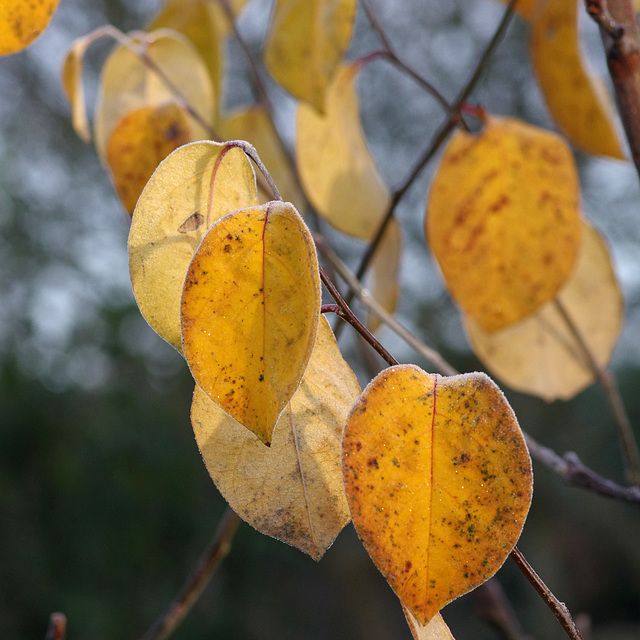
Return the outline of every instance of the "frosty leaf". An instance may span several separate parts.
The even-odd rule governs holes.
[[[206,141],[189,144],[175,151],[160,164],[144,190],[136,206],[129,235],[129,267],[134,294],[142,314],[155,331],[181,352],[180,301],[188,267],[196,250],[209,227],[215,220],[237,209],[257,204],[255,177],[250,161],[239,148],[230,148],[223,144]]]
[[[466,319],[467,331],[475,353],[495,376],[514,389],[539,396],[549,401],[556,399],[570,399],[594,380],[594,373],[586,361],[583,352],[554,302],[550,302],[534,314],[517,324],[492,334],[484,333],[470,317]],[[604,239],[593,227],[584,223],[583,241],[574,272],[558,295],[558,300],[577,327],[600,367],[607,367],[621,329],[624,308],[622,296]]]
[[[519,537],[530,505],[532,490],[532,472],[527,448],[513,412],[497,386],[484,374],[477,373],[445,378],[429,374],[412,365],[400,365],[383,371],[366,387],[348,415],[343,436],[343,476],[354,525],[369,555],[402,601],[422,624],[426,624],[444,605],[487,580],[500,568]]]
[[[316,337],[321,299],[317,258],[310,232],[293,206],[288,203],[272,202],[260,206],[239,210],[217,221],[204,238],[189,267],[182,296],[181,311],[183,351],[196,382],[219,406],[269,445],[277,419],[298,387],[308,363]]]
[[[259,439],[227,414],[200,389],[196,387],[192,404],[191,417],[196,439],[208,470],[219,491],[240,516],[259,531],[297,547],[318,561],[350,518],[342,483],[340,456],[341,434],[345,418],[360,390],[355,376],[341,356],[326,319],[322,318],[313,352],[300,386],[279,419],[273,434],[272,447],[266,448]]]
[[[390,198],[388,189],[382,180],[367,146],[360,122],[358,100],[353,81],[359,65],[343,65],[335,75],[328,90],[326,105],[326,115],[322,115],[309,105],[301,104],[298,111],[296,145],[296,158],[300,176],[305,193],[319,214],[338,230],[363,239],[370,239],[378,228],[389,206]]]
[[[572,153],[562,139],[554,134],[512,119],[490,118],[479,135],[458,131],[444,153],[441,164],[432,183],[427,209],[426,230],[428,241],[454,300],[487,332],[495,331],[520,321],[554,297],[572,272],[581,236],[578,178]]]

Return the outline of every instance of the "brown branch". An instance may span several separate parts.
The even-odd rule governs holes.
[[[587,490],[602,496],[640,506],[640,488],[635,486],[625,487],[601,476],[585,465],[574,452],[566,452],[561,456],[552,450],[539,443],[529,435],[525,434],[527,445],[533,458],[542,463],[557,474],[567,485]]]
[[[185,582],[175,598],[166,611],[141,638],[141,640],[163,640],[169,637],[182,621],[198,598],[209,581],[215,570],[222,560],[230,552],[231,542],[240,523],[240,519],[231,508],[227,507],[224,515],[212,539],[192,573]]]
[[[640,487],[640,454],[631,423],[625,408],[616,382],[613,376],[599,365],[589,345],[563,303],[557,297],[554,301],[554,305],[576,341],[586,361],[587,365],[594,375],[603,389],[608,403],[611,409],[618,432],[625,464],[628,482]]]
[[[613,84],[617,104],[636,169],[640,177],[640,121],[637,116],[640,111],[640,31],[632,0],[585,0],[587,11],[599,26],[609,71]]]
[[[559,601],[542,580],[524,557],[517,547],[514,547],[510,555],[518,567],[533,586],[560,622],[568,636],[573,640],[583,640],[583,637],[577,627],[568,609],[564,603]]]
[[[66,624],[67,622],[66,617],[63,613],[57,612],[51,614],[49,624],[45,638],[45,640],[65,640],[66,636]]]

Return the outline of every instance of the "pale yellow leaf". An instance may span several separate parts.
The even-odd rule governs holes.
[[[402,608],[414,640],[455,640],[448,627],[440,614],[437,614],[425,625],[418,621],[408,608],[403,603]]]
[[[187,273],[181,304],[183,351],[196,383],[223,409],[268,444],[278,418],[298,387],[307,366],[316,337],[321,299],[317,258],[311,234],[291,203],[271,202],[266,204],[233,212],[215,222],[196,251]]]
[[[376,300],[387,311],[393,315],[399,295],[399,276],[402,248],[400,226],[394,216],[389,222],[379,245],[372,260],[366,281],[366,285]],[[369,330],[375,332],[380,325],[380,321],[376,315],[370,313],[367,320]]]
[[[106,161],[111,172],[116,190],[127,212],[132,216],[139,196],[153,173],[161,161],[175,149],[189,142],[191,138],[188,120],[188,113],[177,104],[169,103],[164,105],[143,107],[130,112],[124,116],[111,133],[106,151]]]
[[[247,108],[241,109],[218,122],[217,129],[224,138],[228,140],[241,139],[250,142],[256,149],[260,157],[272,176],[284,200],[292,203],[300,211],[305,211],[304,198],[300,191],[292,168],[278,139],[278,135],[265,109],[258,105]]]
[[[0,5],[0,56],[12,54],[24,49],[32,43],[44,30],[48,25],[59,3],[59,0],[33,0],[29,2],[22,0],[1,0]]]
[[[234,510],[247,522],[259,531],[297,547],[318,561],[350,518],[342,483],[340,455],[342,427],[347,414],[360,390],[355,376],[342,357],[326,320],[321,318],[316,343],[300,386],[278,420],[270,448],[265,447],[259,439],[222,410],[200,388],[196,387],[191,410],[191,418],[197,443],[209,472],[218,489]]]
[[[444,605],[490,578],[503,564],[520,535],[530,505],[532,493],[532,471],[528,451],[514,413],[497,386],[485,374],[477,373],[446,377],[426,373],[414,365],[398,365],[381,372],[364,390],[348,415],[343,435],[343,477],[354,526],[368,553],[399,598],[423,625],[430,621]]]
[[[82,78],[84,53],[92,40],[86,37],[82,37],[77,39],[67,53],[63,64],[62,75],[62,84],[71,106],[72,114],[72,125],[77,135],[85,142],[91,142],[91,133],[87,113],[84,86]]]
[[[219,218],[237,209],[257,204],[257,193],[254,173],[250,162],[239,148],[229,148],[221,143],[205,141],[187,145],[174,152],[160,164],[142,193],[133,216],[129,237],[129,267],[134,294],[142,314],[155,331],[181,352],[180,301],[188,267],[197,248],[211,224]]]
[[[624,159],[625,155],[620,144],[618,119],[611,97],[601,81],[595,77],[588,67],[580,48],[578,28],[578,9],[584,10],[584,0],[549,0],[541,4],[532,23],[531,56],[532,63],[550,113],[558,126],[576,146],[587,153]]]
[[[379,173],[374,160],[368,148],[360,122],[358,100],[353,80],[359,68],[358,64],[342,65],[335,75],[328,90],[325,115],[318,114],[312,106],[301,104],[298,110],[296,144],[296,159],[303,188],[311,203],[321,216],[337,229],[350,235],[369,240],[378,228],[390,204],[390,194]]]
[[[342,60],[351,38],[358,0],[277,0],[264,52],[265,64],[276,80],[295,97],[311,105],[318,111],[324,111],[326,93],[333,74]]]
[[[488,118],[480,135],[457,131],[446,149],[431,188],[427,207],[426,236],[454,300],[488,332],[496,331],[521,320],[555,297],[572,272],[581,237],[578,177],[572,153],[561,137],[511,118]]]
[[[517,324],[492,334],[487,334],[469,317],[465,321],[469,337],[475,353],[494,375],[512,388],[541,397],[549,401],[556,399],[570,399],[594,380],[595,376],[574,336],[554,302],[550,302],[536,313]],[[604,239],[596,230],[585,222],[582,243],[574,272],[558,295],[558,299],[585,341],[599,366],[605,368],[609,362],[621,329],[623,317],[623,299]]]
[[[110,55],[103,66],[100,82],[100,92],[97,103],[94,125],[95,142],[99,155],[104,159],[109,138],[117,123],[128,113],[142,107],[155,106],[178,101],[174,91],[133,50],[120,44]],[[136,33],[131,36],[136,46],[142,46],[146,54],[194,109],[207,118],[213,113],[213,91],[206,66],[192,44],[182,34],[165,28],[150,34]],[[208,138],[207,132],[197,120],[189,115],[189,125],[193,140]]]

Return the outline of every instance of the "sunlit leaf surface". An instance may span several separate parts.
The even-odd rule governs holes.
[[[301,385],[278,420],[270,448],[265,447],[259,439],[227,414],[200,389],[196,386],[192,406],[191,415],[195,436],[207,468],[219,491],[240,516],[259,531],[299,548],[318,561],[350,518],[342,481],[340,454],[342,428],[347,414],[360,390],[356,377],[340,354],[327,321],[323,318],[320,322],[316,343]]]
[[[132,34],[133,46],[142,45],[146,56],[162,71],[162,76],[143,61],[137,53],[125,46],[118,46],[107,59],[103,67],[100,80],[100,93],[96,107],[94,130],[96,146],[101,158],[105,157],[109,138],[113,130],[125,115],[141,107],[158,106],[178,101],[174,88],[188,101],[191,106],[206,119],[213,113],[213,94],[211,82],[205,64],[190,41],[179,33],[168,29],[164,29],[148,34],[140,33]],[[209,137],[203,125],[190,115],[189,124],[193,141]],[[171,86],[167,85],[163,77],[170,81]]]
[[[62,72],[62,84],[72,109],[72,125],[77,135],[85,142],[91,142],[91,133],[87,113],[84,86],[82,78],[84,54],[91,40],[82,36],[75,41],[65,57]]]
[[[363,239],[370,239],[378,228],[388,208],[390,201],[389,191],[379,174],[376,164],[369,151],[360,122],[358,99],[354,85],[354,79],[359,67],[355,63],[341,67],[334,77],[328,90],[325,115],[321,115],[309,105],[301,104],[298,111],[296,145],[296,158],[302,184],[307,196],[319,214],[338,230]]]
[[[310,104],[318,111],[324,110],[326,92],[332,76],[342,59],[351,38],[358,0],[277,0],[264,52],[265,64],[276,80],[295,97]]]
[[[618,134],[619,125],[614,105],[606,87],[587,67],[586,60],[580,49],[578,26],[578,11],[584,11],[584,2],[580,0],[551,0],[541,3],[532,24],[531,59],[548,107],[557,125],[577,147],[590,154],[610,156],[616,158],[624,158]]]
[[[272,202],[261,206],[239,210],[218,220],[204,238],[189,267],[181,303],[183,351],[197,384],[223,409],[260,438],[264,443],[269,444],[276,421],[298,387],[308,363],[316,337],[321,299],[319,274],[315,248],[309,231],[294,207],[290,203]]]
[[[160,164],[141,195],[133,216],[129,238],[129,267],[134,294],[142,314],[155,331],[181,352],[180,300],[188,267],[196,250],[209,227],[215,220],[237,209],[258,204],[255,177],[251,164],[243,152],[237,148],[228,148],[224,144],[211,142],[196,142],[178,149]]]
[[[178,105],[170,103],[162,106],[142,107],[127,114],[116,126],[111,133],[106,152],[106,160],[112,174],[116,190],[128,213],[132,215],[139,196],[153,173],[161,161],[175,149],[189,142],[191,138],[187,112]]]
[[[536,313],[517,324],[492,334],[485,333],[470,318],[466,319],[467,331],[475,353],[495,376],[512,388],[539,396],[547,400],[570,399],[594,380],[595,375],[573,333],[555,302],[550,302]],[[606,367],[610,360],[621,329],[624,309],[622,295],[605,241],[593,227],[585,223],[583,238],[574,273],[558,294],[558,300],[586,343],[599,366]]]
[[[529,455],[516,418],[498,387],[485,374],[477,373],[445,378],[426,373],[414,365],[400,365],[383,371],[367,386],[349,414],[343,436],[343,472],[347,495],[355,528],[370,556],[399,597],[423,625],[447,603],[485,581],[499,569],[520,535],[531,501],[532,475]]]
[[[11,54],[23,50],[37,38],[48,25],[59,3],[59,0],[32,0],[28,2],[24,0],[1,0],[0,5],[0,56]]]
[[[555,297],[572,272],[581,237],[578,178],[572,153],[559,136],[513,119],[489,118],[481,134],[456,133],[444,153],[441,164],[432,183],[427,207],[426,230],[428,241],[453,298],[485,331],[492,332],[518,322]]]
[[[403,605],[403,611],[414,640],[455,640],[448,627],[440,614],[436,614],[426,625],[420,623],[407,607]]]
[[[540,0],[518,0],[515,7],[515,11],[527,19],[531,19],[534,15],[537,5],[542,3]],[[509,0],[499,0],[505,4],[509,4]]]

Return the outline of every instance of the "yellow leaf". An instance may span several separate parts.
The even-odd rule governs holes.
[[[550,302],[536,313],[517,324],[492,334],[484,333],[470,317],[466,319],[467,331],[475,353],[493,374],[512,388],[541,397],[549,401],[556,399],[570,399],[594,380],[594,376],[576,339],[554,302]],[[574,272],[558,295],[558,300],[578,329],[598,364],[603,368],[608,365],[622,326],[623,300],[605,242],[599,232],[585,222],[583,240]]]
[[[161,28],[173,29],[181,33],[190,40],[207,66],[215,96],[221,96],[221,80],[224,56],[224,39],[230,27],[217,2],[211,2],[207,0],[168,0],[162,9],[147,27],[147,31],[154,31]],[[231,4],[236,15],[244,5],[247,0],[234,0]],[[213,113],[209,114],[215,121],[215,108]]]
[[[392,314],[395,309],[399,294],[399,276],[402,246],[400,227],[395,217],[391,218],[373,258],[367,280],[367,287],[371,292],[373,296],[383,307],[387,311]],[[367,319],[369,330],[375,332],[380,325],[380,321],[374,314],[370,314]]]
[[[67,53],[63,64],[62,75],[62,84],[72,109],[72,125],[77,135],[85,142],[91,142],[91,133],[87,115],[84,85],[82,80],[83,60],[86,50],[92,40],[86,37],[82,37],[77,39]]]
[[[133,291],[142,314],[154,330],[181,352],[180,300],[188,267],[195,252],[206,232],[214,221],[234,210],[257,204],[255,176],[250,162],[239,148],[230,148],[223,144],[206,141],[189,144],[175,151],[160,164],[141,195],[133,215],[129,238],[129,264]]]
[[[576,146],[587,153],[624,159],[625,155],[620,144],[617,116],[611,97],[601,81],[590,73],[580,49],[578,26],[578,3],[584,8],[583,0],[550,0],[537,12],[532,24],[531,57],[533,66],[550,112],[557,125]]]
[[[190,133],[187,112],[178,105],[170,103],[162,106],[152,106],[139,108],[125,115],[113,130],[110,136],[106,152],[106,160],[112,174],[116,190],[127,212],[132,216],[138,198],[149,179],[161,161],[171,152],[190,141]]]
[[[516,5],[515,11],[523,17],[529,20],[533,18],[536,9],[538,4],[546,0],[519,0]],[[505,4],[508,4],[509,0],[499,0]]]
[[[485,331],[492,332],[518,322],[553,298],[572,272],[581,236],[578,177],[571,152],[561,138],[551,133],[512,119],[490,118],[479,135],[458,131],[450,142],[432,184],[427,208],[426,231],[429,243],[453,298]]]
[[[260,438],[265,444],[269,444],[276,421],[298,387],[308,363],[316,337],[321,299],[317,258],[310,232],[293,206],[288,203],[273,202],[231,213],[214,223],[195,254],[188,271],[181,303],[183,351],[197,384],[223,409]]]
[[[304,211],[304,199],[299,189],[290,164],[279,142],[277,133],[265,109],[259,106],[253,106],[238,111],[226,118],[222,118],[217,125],[217,129],[224,138],[228,140],[241,139],[250,142],[256,149],[262,161],[268,168],[284,200],[292,203],[299,210]]]
[[[403,604],[402,608],[414,640],[455,640],[448,627],[440,614],[437,614],[425,625],[419,622],[407,607]]]
[[[197,443],[209,472],[219,491],[240,516],[259,531],[296,547],[318,561],[350,518],[342,481],[340,456],[342,427],[347,414],[360,390],[354,374],[342,357],[326,320],[321,318],[316,343],[300,386],[280,417],[274,430],[271,447],[265,447],[259,439],[222,410],[200,388],[196,387],[192,404],[191,417]]]
[[[353,81],[359,65],[343,65],[335,75],[328,90],[326,108],[326,115],[320,115],[309,105],[301,104],[298,110],[296,144],[296,158],[303,189],[314,207],[323,218],[340,231],[367,240],[371,238],[379,226],[390,204],[389,192],[378,172],[375,162],[370,153],[360,124],[358,100]]]
[[[59,0],[39,0],[31,2],[25,2],[25,0],[3,0],[0,4],[0,56],[12,54],[24,49],[34,41],[47,27],[59,3]]]
[[[179,100],[172,90],[136,53],[126,46],[119,46],[108,57],[102,69],[99,95],[95,113],[94,133],[97,150],[101,157],[105,158],[109,138],[113,130],[127,113],[146,106],[158,106]],[[146,54],[196,110],[206,118],[213,113],[213,93],[206,66],[191,43],[182,34],[166,29],[149,34],[139,33],[132,35],[134,42],[143,46]],[[193,140],[207,138],[207,131],[190,115],[188,119]]]
[[[333,74],[341,61],[350,41],[355,19],[357,0],[277,0],[264,52],[265,64],[276,80],[295,97],[311,105],[319,112],[324,111],[325,95]]]
[[[413,365],[400,365],[383,371],[367,386],[349,414],[343,434],[343,476],[354,525],[369,555],[402,601],[422,624],[426,624],[444,605],[490,578],[500,567],[519,538],[530,504],[532,492],[532,470],[527,448],[513,412],[497,386],[485,374],[477,373],[445,378],[425,372]]]

